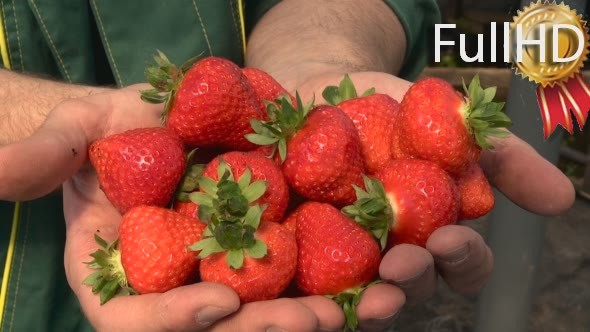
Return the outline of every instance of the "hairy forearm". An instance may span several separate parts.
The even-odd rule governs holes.
[[[406,42],[404,30],[394,13],[382,0],[284,0],[272,8],[259,22],[250,36],[245,65],[264,69],[289,88],[297,87],[307,80],[312,73],[323,72],[343,73],[347,72],[372,71],[395,73],[401,68],[406,48]]]
[[[0,104],[0,146],[18,141],[29,136],[42,124],[51,110],[60,103],[68,99],[80,97],[103,91],[105,89],[63,83],[37,78],[0,69],[0,100],[3,100]]]

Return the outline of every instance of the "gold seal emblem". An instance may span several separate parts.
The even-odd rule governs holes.
[[[588,54],[588,32],[585,21],[572,9],[562,3],[539,1],[526,7],[515,16],[510,30],[512,43],[510,49],[513,66],[518,74],[544,87],[553,85],[559,82],[564,82],[579,73]],[[544,40],[544,48],[537,44],[523,44],[519,45],[517,41],[519,37],[523,40]],[[520,59],[516,56],[521,53]],[[580,56],[575,56],[577,52]]]

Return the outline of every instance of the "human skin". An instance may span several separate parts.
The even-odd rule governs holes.
[[[341,328],[344,321],[343,313],[332,301],[320,296],[256,302],[240,306],[237,295],[225,286],[208,283],[198,283],[164,293],[115,298],[103,307],[82,280],[91,272],[83,263],[96,248],[92,235],[98,230],[105,239],[113,240],[117,235],[117,226],[121,217],[100,191],[94,172],[88,162],[86,150],[91,141],[135,127],[158,126],[161,107],[144,103],[137,97],[144,84],[120,89],[97,88],[66,84],[0,71],[0,82],[7,84],[0,97],[8,102],[0,105],[0,125],[0,185],[0,199],[25,200],[40,197],[62,186],[67,230],[65,268],[69,283],[81,302],[84,312],[97,330],[118,330],[122,328],[141,331],[185,330],[250,331],[275,327],[293,331],[334,330]],[[402,64],[406,46],[403,28],[392,11],[381,1],[285,0],[271,9],[258,24],[249,39],[246,65],[265,69],[293,93],[296,89],[305,97],[320,96],[322,87],[338,82],[348,72],[360,90],[373,86],[379,91],[400,100],[411,83],[394,76]],[[379,331],[392,324],[396,314],[406,303],[426,300],[435,291],[438,272],[453,290],[463,293],[477,293],[485,283],[493,266],[493,256],[481,236],[465,226],[455,225],[441,228],[432,234],[425,248],[408,245],[395,246],[385,255],[380,267],[380,277],[387,282],[371,287],[365,292],[357,309],[361,329]],[[561,172],[535,152],[529,145],[513,135],[495,143],[496,150],[482,153],[481,164],[491,182],[511,200],[532,212],[547,215],[557,214],[572,206],[574,195],[572,185]],[[538,194],[550,189],[555,193],[551,200]],[[545,181],[535,181],[542,175]]]

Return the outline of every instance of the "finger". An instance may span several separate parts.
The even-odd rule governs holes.
[[[66,114],[58,111],[44,123],[38,131],[28,138],[16,143],[0,147],[0,199],[13,200],[27,200],[37,198],[49,193],[59,186],[66,179],[76,172],[85,161],[87,140],[81,127],[75,116]]]
[[[177,288],[161,294],[151,294],[116,297],[101,306],[97,295],[92,294],[89,288],[78,293],[78,296],[86,314],[95,327],[97,331],[115,331],[123,328],[127,331],[200,331],[204,330],[221,319],[237,311],[240,304],[238,296],[229,288],[220,284],[210,283],[199,283]]]
[[[318,324],[317,318],[312,310],[302,303],[295,299],[283,298],[276,300],[253,302],[242,305],[238,312],[212,326],[212,331],[230,331],[234,332],[249,331],[267,331],[271,332],[276,331],[316,331]]]
[[[317,318],[318,322],[318,329],[325,331],[341,331],[343,326],[344,326],[345,320],[344,314],[340,307],[332,300],[324,296],[310,296],[306,297],[301,297],[296,299],[303,304],[313,312]]]
[[[392,326],[398,314],[405,303],[405,294],[401,289],[389,284],[383,283],[371,286],[364,291],[356,310],[359,323],[359,328],[363,331],[383,331]]]
[[[381,263],[379,272],[382,279],[402,289],[406,295],[406,301],[409,303],[421,302],[429,298],[434,294],[437,284],[437,275],[435,270],[433,258],[427,250],[418,246],[406,244],[400,244],[389,250],[383,258]]]
[[[467,227],[455,225],[449,225],[436,230],[430,237],[426,245],[427,249],[431,252],[434,257],[437,269],[451,289],[461,293],[472,294],[479,292],[488,280],[493,268],[493,256],[491,251],[480,234]]]
[[[537,153],[533,147],[514,135],[510,136],[504,139],[498,139],[494,140],[495,150],[484,150],[481,156],[480,164],[492,184],[498,188],[509,199],[521,207],[534,213],[545,215],[557,215],[571,207],[575,198],[575,192],[571,181],[556,167]],[[551,195],[541,194],[551,192]]]
[[[52,191],[78,170],[87,161],[87,146],[95,140],[114,133],[137,127],[153,127],[159,125],[158,116],[161,106],[147,104],[140,100],[138,91],[146,85],[135,85],[127,88],[64,102],[53,109],[44,123],[33,135],[17,143],[0,147],[0,199],[11,200],[28,200],[38,198]]]

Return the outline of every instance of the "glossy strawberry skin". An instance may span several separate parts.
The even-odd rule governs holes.
[[[429,236],[437,229],[443,226],[456,223],[459,206],[459,200],[458,191],[452,178],[434,162],[416,159],[406,159],[404,160],[395,160],[374,176],[381,181],[394,212],[394,223],[390,229],[389,234],[388,245],[391,246],[403,243],[415,244],[424,247]]]
[[[473,164],[467,171],[456,179],[457,186],[459,191],[461,202],[459,212],[459,220],[469,220],[478,218],[483,216],[490,212],[493,209],[495,202],[494,194],[490,185],[482,170],[478,164]]]
[[[270,75],[262,70],[257,68],[247,67],[242,69],[242,71],[251,85],[259,103],[261,111],[266,115],[266,106],[264,101],[274,101],[282,95],[288,95],[295,106],[296,101],[294,97],[278,82]]]
[[[362,175],[365,167],[362,159],[360,138],[352,120],[341,110],[337,107],[324,105],[317,107],[310,111],[306,122],[287,144],[287,154],[282,169],[287,182],[296,193],[310,200],[329,203],[339,206],[350,204],[355,201],[355,194],[352,184],[363,186]]]
[[[466,124],[465,116],[461,113],[466,106],[464,96],[458,92],[446,81],[436,78],[426,78],[414,84],[406,93],[401,103],[399,120],[400,128],[400,147],[403,152],[417,158],[436,162],[444,169],[454,175],[458,175],[466,171],[468,167],[479,159],[481,149],[476,143]]]
[[[371,235],[352,220],[344,215],[337,209],[329,204],[314,202],[306,202],[297,209],[297,230],[298,259],[296,279],[298,287],[307,295],[335,295],[350,288],[366,285],[376,278],[380,262],[380,250],[376,242]]]
[[[121,254],[121,260],[129,283],[139,294],[152,293],[161,293],[189,283],[196,279],[200,261],[193,251],[189,251],[188,247],[199,240],[206,226],[196,220],[164,208],[149,206],[139,206],[130,210],[123,216],[119,229],[119,243]]]
[[[89,148],[89,158],[96,171],[100,186],[109,200],[120,212],[124,213],[133,207],[144,204],[148,205],[165,206],[170,201],[185,170],[186,159],[183,144],[179,137],[169,130],[162,128],[143,128],[130,130],[123,133],[112,135],[100,140],[93,142]]]
[[[289,231],[294,235],[296,234],[297,224],[297,210],[296,210],[292,212],[283,220],[282,225]]]
[[[234,289],[239,296],[242,303],[265,300],[275,299],[286,289],[294,277],[297,261],[297,245],[294,236],[281,225],[273,222],[260,223],[260,228],[255,232],[255,237],[265,242],[268,248],[267,255],[260,259],[254,259],[245,254],[244,265],[238,269],[231,269],[226,262],[227,253],[217,253],[203,259],[200,268],[201,281],[222,283]]]
[[[177,201],[175,202],[174,203],[173,210],[185,216],[193,218],[197,220],[199,220],[198,215],[198,205],[190,201],[186,202]]]
[[[289,189],[281,170],[274,162],[258,152],[253,151],[249,152],[241,152],[235,151],[220,155],[218,158],[214,158],[205,168],[203,175],[219,181],[218,172],[219,160],[222,159],[228,164],[233,173],[236,180],[240,178],[248,167],[252,173],[252,182],[260,180],[266,181],[266,191],[262,197],[255,202],[255,204],[266,205],[266,210],[262,213],[261,221],[281,222],[289,203]]]
[[[396,117],[399,110],[399,104],[396,100],[385,94],[375,94],[365,97],[361,97],[348,100],[338,104],[338,108],[344,111],[353,121],[359,133],[361,143],[362,153],[367,171],[372,174],[376,172],[389,163],[392,158],[393,154],[392,150],[393,146],[392,141],[396,124]]]
[[[253,150],[256,146],[245,140],[244,135],[251,132],[249,119],[261,119],[263,115],[254,91],[239,67],[230,61],[225,59],[214,57],[209,57],[199,61],[186,72],[167,115],[166,125],[178,134],[189,147],[210,147],[237,150]]]

